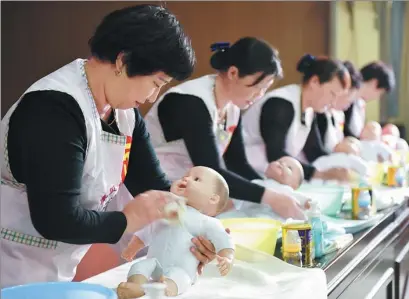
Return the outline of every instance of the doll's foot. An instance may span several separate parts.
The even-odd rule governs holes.
[[[128,299],[141,297],[144,295],[144,291],[140,285],[135,283],[123,282],[121,283],[120,283],[117,289],[117,292],[119,299]]]

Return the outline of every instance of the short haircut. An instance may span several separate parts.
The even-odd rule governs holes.
[[[190,40],[186,35],[181,25],[175,16],[165,8],[157,5],[137,5],[117,10],[109,14],[103,18],[102,22],[98,25],[94,34],[89,41],[89,45],[92,55],[100,60],[114,64],[117,59],[119,54],[124,54],[123,62],[126,67],[126,72],[129,77],[151,75],[157,72],[163,72],[167,75],[177,80],[183,80],[187,78],[192,74],[195,63],[195,55]]]
[[[360,72],[362,76],[364,82],[372,80],[377,80],[377,89],[384,89],[387,93],[394,89],[396,83],[395,80],[395,76],[393,68],[380,61],[376,61],[368,64],[361,68]]]

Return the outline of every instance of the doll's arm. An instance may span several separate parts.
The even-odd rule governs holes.
[[[209,217],[204,227],[204,236],[214,245],[217,255],[216,257],[218,262],[219,271],[222,276],[227,275],[230,271],[233,264],[234,258],[234,249],[235,247],[231,236],[226,232],[224,227],[218,219]]]
[[[121,255],[122,258],[129,262],[133,260],[135,256],[139,251],[145,247],[145,245],[143,241],[138,237],[134,235],[131,240],[127,246],[123,251]]]
[[[232,249],[227,248],[225,249],[220,250],[222,251],[217,252],[217,256],[216,256],[218,264],[219,271],[222,276],[223,276],[227,275],[230,271],[232,267],[234,259],[234,250]]]

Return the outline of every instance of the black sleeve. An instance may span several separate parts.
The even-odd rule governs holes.
[[[289,154],[285,151],[286,137],[295,114],[292,104],[283,98],[274,97],[267,100],[263,105],[260,117],[260,131],[266,147],[268,161],[271,162],[276,160],[284,156],[289,156]],[[308,181],[312,176],[315,170],[315,169],[312,165],[301,163],[303,167],[305,177]]]
[[[226,180],[229,186],[231,197],[247,201],[260,202],[265,189],[258,185],[252,183],[247,179],[231,171],[224,168],[221,164],[215,136],[212,129],[213,124],[211,117],[205,104],[202,99],[191,95],[185,95],[174,93],[169,93],[158,106],[158,114],[165,138],[168,142],[180,139],[183,139],[191,159],[195,166],[205,166],[213,169],[219,172]]]
[[[150,136],[146,128],[145,123],[139,111],[135,108],[135,127],[133,132],[131,149],[127,174],[124,182],[127,188],[132,195],[135,196],[148,190],[160,190],[169,191],[171,184],[162,170],[158,159],[150,141]]]
[[[258,174],[252,167],[248,162],[245,151],[243,138],[242,131],[242,122],[240,117],[239,122],[233,134],[229,145],[223,157],[227,168],[231,171],[240,175],[245,178],[249,180],[262,179]]]
[[[328,121],[327,117],[325,113],[318,113],[315,115],[317,126],[318,126],[319,134],[321,138],[322,142],[325,142],[325,135],[327,131],[328,127]]]
[[[328,155],[329,153],[325,148],[322,140],[321,137],[316,118],[315,117],[311,126],[311,130],[306,141],[306,143],[303,149],[303,151],[308,161],[311,163],[315,161],[318,158],[325,155]]]
[[[26,185],[31,220],[35,228],[44,238],[73,244],[116,243],[122,235],[127,224],[125,215],[121,212],[99,212],[83,208],[80,204],[80,200],[83,170],[87,143],[87,137],[84,116],[77,102],[70,95],[55,91],[39,91],[26,94],[12,115],[9,123],[8,150],[11,170],[16,180]]]
[[[344,111],[345,118],[344,125],[344,136],[347,137],[354,137],[358,139],[360,137],[353,134],[350,128],[352,119],[352,113],[355,103],[354,101],[346,111]]]

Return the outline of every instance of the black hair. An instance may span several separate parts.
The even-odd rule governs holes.
[[[183,80],[189,77],[193,71],[195,63],[195,55],[190,40],[186,35],[181,25],[175,16],[165,8],[157,5],[137,5],[117,10],[107,15],[97,27],[95,32],[89,41],[89,44],[92,55],[100,60],[114,64],[119,54],[124,53],[123,63],[126,67],[126,72],[129,77],[133,77],[139,75],[149,75],[160,71],[177,80]]]
[[[299,61],[297,65],[297,71],[303,74],[303,84],[307,83],[313,76],[317,76],[320,83],[321,84],[331,81],[335,76],[339,79],[343,88],[349,89],[351,84],[351,79],[348,71],[341,61],[336,59],[332,59],[325,57],[316,57],[309,54],[305,54]]]
[[[350,75],[351,81],[351,88],[358,89],[359,89],[362,83],[363,79],[361,74],[359,70],[358,71],[352,63],[353,62],[348,61],[344,61],[343,63]]]
[[[248,75],[252,75],[260,72],[262,73],[252,85],[255,85],[262,81],[266,76],[271,75],[280,78],[282,77],[282,70],[281,63],[278,57],[278,51],[264,41],[253,37],[244,37],[235,42],[231,47],[228,43],[216,43],[211,45],[212,51],[216,51],[212,56],[210,60],[211,67],[220,72],[225,72],[232,66],[236,66],[239,72],[239,77],[243,77]]]
[[[377,62],[372,62],[364,66],[360,71],[364,82],[372,80],[377,80],[377,88],[382,89],[389,93],[395,86],[395,75],[393,69],[389,66],[382,62],[376,61]]]

